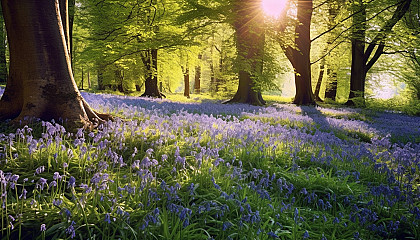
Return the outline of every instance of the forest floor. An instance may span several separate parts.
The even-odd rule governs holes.
[[[251,239],[420,239],[420,118],[399,113],[352,108],[297,106],[268,99],[268,106],[260,107],[241,104],[220,104],[218,99],[198,99],[194,95],[187,101],[175,101],[178,96],[167,99],[154,99],[83,92],[83,96],[93,108],[103,112],[109,112],[118,118],[92,132],[80,131],[74,134],[69,133],[58,123],[46,122],[12,131],[5,123],[0,123],[1,232],[0,239]]]

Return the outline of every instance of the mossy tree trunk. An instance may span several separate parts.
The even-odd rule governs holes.
[[[78,90],[71,71],[70,60],[68,48],[68,28],[63,27],[63,16],[68,14],[66,8],[61,8],[62,0],[49,1],[27,0],[16,1],[12,0],[1,0],[10,49],[10,72],[5,92],[0,102],[0,120],[13,119],[15,123],[26,124],[33,118],[38,118],[43,120],[62,119],[66,121],[66,125],[71,129],[78,127],[93,128],[111,117],[109,115],[97,114],[85,101]]]
[[[263,67],[264,41],[265,43],[264,26],[264,19],[261,7],[261,0],[253,0],[241,1],[237,0],[234,4],[235,21],[234,26],[236,37],[237,58],[239,69],[239,83],[237,92],[231,100],[227,101],[227,103],[234,103],[232,102],[245,103],[255,105],[264,105],[265,103],[259,90],[255,88],[255,80],[261,75]]]
[[[140,96],[145,97],[152,97],[161,98],[166,96],[160,92],[158,86],[157,68],[158,54],[158,50],[156,49],[150,49],[152,50],[147,50],[142,57],[142,60],[146,68],[146,69],[145,92]]]

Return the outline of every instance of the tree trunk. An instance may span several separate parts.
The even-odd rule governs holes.
[[[74,0],[68,0],[68,16],[69,34],[69,50],[70,54],[71,64],[73,66],[74,59],[73,48],[73,30],[74,18],[76,9],[75,5],[76,1]]]
[[[201,82],[201,62],[202,56],[200,53],[198,56],[199,62],[198,60],[198,64],[195,68],[195,72],[194,89],[194,93],[196,94],[200,94],[201,88],[200,86]]]
[[[329,99],[335,102],[337,91],[337,72],[335,64],[336,59],[335,58],[334,53],[330,53],[326,61],[325,66],[327,69],[327,79],[326,84],[325,95],[324,99]],[[328,29],[332,29],[336,23],[335,21],[340,9],[344,4],[344,0],[336,0],[328,3]],[[329,35],[327,39],[327,46],[332,46],[333,42],[333,35]]]
[[[115,78],[117,81],[117,85],[116,87],[119,92],[124,93],[124,91],[125,93],[123,84],[124,78],[124,73],[122,69],[118,69],[118,66],[117,68],[114,72],[115,76]]]
[[[310,56],[310,48],[311,44],[310,39],[310,26],[312,14],[312,8],[313,4],[312,1],[302,0],[298,0],[297,5],[297,22],[295,26],[295,42],[297,49],[290,47],[286,48],[286,55],[294,67],[295,73],[295,78],[296,94],[293,103],[299,105],[315,105],[315,100],[314,95],[312,90]]]
[[[43,120],[64,119],[67,127],[71,130],[81,126],[91,128],[95,127],[100,123],[104,122],[103,118],[110,118],[110,116],[95,113],[81,96],[78,90],[71,71],[69,54],[62,22],[59,1],[17,0],[2,0],[1,3],[3,8],[10,49],[10,77],[0,104],[0,119],[14,119],[14,123],[21,124],[29,123],[35,117]],[[66,8],[62,13],[67,14]]]
[[[353,29],[351,42],[352,50],[351,76],[350,79],[350,89],[349,98],[345,105],[355,105],[356,98],[362,101],[361,104],[364,104],[364,96],[366,73],[366,61],[364,53],[365,52],[366,22],[366,6],[363,2],[363,0],[357,0],[354,5],[354,12],[359,12],[353,16],[353,25],[357,27]]]
[[[90,75],[90,71],[88,71],[87,74],[88,88],[89,89],[91,89],[91,84]]]
[[[216,92],[216,91],[215,74],[213,61],[211,58],[210,69],[210,91],[212,95],[213,96]]]
[[[185,71],[183,67],[184,84],[184,96],[188,98],[190,98],[190,91],[189,74],[189,68],[187,67],[185,67]]]
[[[337,87],[337,80],[338,76],[337,75],[337,71],[334,69],[332,69],[332,64],[328,64],[327,69],[327,84],[325,92],[325,98],[323,99],[332,99],[330,100],[336,101]]]
[[[141,91],[141,86],[139,84],[135,84],[136,91],[139,92]]]
[[[0,6],[0,83],[6,83],[8,75],[8,72],[6,60],[6,43],[5,45],[6,34],[4,26],[3,14]]]
[[[166,97],[165,95],[160,92],[158,88],[157,69],[157,64],[158,50],[156,49],[151,49],[146,52],[142,58],[143,63],[145,64],[146,70],[145,91],[141,96],[144,97],[152,97],[159,98]]]
[[[349,98],[346,104],[349,105],[355,105],[355,100],[360,99],[361,106],[365,104],[364,94],[365,96],[365,85],[367,73],[384,52],[386,38],[392,30],[396,23],[403,17],[410,7],[412,0],[400,1],[391,18],[388,19],[381,28],[365,49],[366,33],[366,7],[362,0],[357,0],[356,4],[354,4],[355,11],[360,12],[353,16],[353,25],[357,27],[353,29],[352,44],[352,61]]]
[[[263,58],[265,38],[263,25],[264,19],[259,0],[248,0],[245,2],[237,0],[234,4],[235,21],[234,25],[236,37],[237,57],[239,68],[239,83],[237,92],[231,100],[227,101],[227,103],[237,102],[255,105],[262,105],[266,103],[262,98],[260,90],[255,89],[255,80],[262,73],[263,65]]]
[[[82,67],[81,72],[81,85],[80,90],[84,90],[84,72]]]
[[[323,101],[319,95],[323,78],[324,77],[325,67],[325,61],[326,63],[325,56],[321,61],[319,74],[315,91],[315,93],[314,93],[316,101],[324,102]]]
[[[98,63],[97,68],[97,84],[98,84],[97,86],[98,90],[105,90],[104,79],[104,74],[103,76],[105,69],[105,67],[100,63]]]

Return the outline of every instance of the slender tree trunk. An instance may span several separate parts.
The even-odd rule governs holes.
[[[81,85],[80,89],[83,90],[84,90],[84,72],[82,67],[81,72]]]
[[[184,68],[186,69],[183,68],[184,84],[184,96],[188,98],[190,98],[190,90],[189,75],[190,75],[189,72],[189,68],[187,67]]]
[[[67,14],[66,9],[60,8],[59,1],[17,0],[2,0],[1,3],[3,8],[10,49],[10,73],[8,83],[0,104],[0,119],[13,119],[16,124],[26,124],[33,118],[38,118],[43,120],[64,119],[70,130],[82,126],[92,128],[103,122],[102,118],[109,118],[109,115],[96,114],[84,100],[78,90],[71,71],[68,47],[65,36],[65,29],[62,23],[61,14]]]
[[[157,68],[158,54],[158,50],[156,49],[151,49],[146,52],[142,59],[146,67],[145,92],[141,95],[144,97],[152,97],[161,98],[166,96],[160,92],[158,88]]]
[[[196,94],[200,94],[200,90],[201,90],[200,86],[201,82],[201,62],[202,56],[200,53],[198,56],[199,61],[197,66],[195,68],[195,74],[194,89],[194,93]]]
[[[237,102],[242,103],[246,103],[254,105],[261,105],[265,104],[259,90],[255,89],[255,78],[259,76],[262,72],[263,66],[263,55],[265,38],[263,24],[264,20],[261,8],[261,1],[257,0],[248,0],[244,2],[237,0],[234,4],[235,21],[234,25],[236,37],[236,44],[238,57],[237,58],[239,65],[239,83],[237,92],[231,100],[227,101],[227,103]]]
[[[87,74],[88,85],[88,89],[91,89],[91,84],[90,75],[90,71],[88,71]]]
[[[300,105],[311,105],[315,104],[315,98],[312,90],[310,56],[310,26],[312,14],[312,8],[313,4],[312,1],[302,0],[297,0],[297,23],[295,26],[295,42],[297,49],[290,47],[286,48],[286,55],[292,64],[295,70],[295,78],[296,94],[293,103]]]
[[[335,64],[334,53],[330,53],[326,61],[325,66],[327,70],[327,79],[326,84],[325,95],[324,99],[330,99],[334,102],[336,100],[337,88],[338,84],[337,83],[337,70]],[[344,5],[344,0],[336,0],[328,3],[328,27],[329,29],[333,28],[336,23],[335,21],[340,9]],[[327,46],[332,46],[333,42],[333,35],[329,35],[327,39]]]
[[[105,90],[104,79],[104,74],[103,76],[105,69],[105,68],[100,62],[97,66],[97,84],[98,84],[97,86],[98,90]]]
[[[337,88],[338,84],[337,83],[338,75],[337,77],[337,72],[334,68],[333,70],[333,64],[329,63],[327,67],[327,79],[328,79],[326,88],[325,93],[325,99],[330,99],[334,101],[336,100]]]
[[[6,83],[8,76],[8,72],[6,60],[6,46],[5,41],[6,37],[6,33],[4,25],[3,15],[1,7],[0,8],[0,83]]]
[[[214,66],[213,62],[211,62],[210,65],[210,91],[212,95],[212,96],[216,93],[216,89],[215,76]],[[214,60],[210,60],[212,61]]]
[[[117,85],[116,87],[119,92],[124,93],[124,91],[125,93],[123,84],[124,78],[124,72],[121,68],[120,70],[117,66],[117,68],[114,72],[115,76],[115,78],[117,81]]]
[[[325,56],[321,61],[319,74],[315,91],[315,93],[314,93],[316,101],[324,102],[323,101],[319,95],[323,78],[324,78],[325,66],[325,64],[326,66],[325,61],[326,63]]]
[[[76,9],[75,5],[76,1],[74,0],[68,0],[68,16],[69,34],[69,47],[70,57],[72,65],[72,67],[74,62],[73,45],[73,30],[74,18]]]

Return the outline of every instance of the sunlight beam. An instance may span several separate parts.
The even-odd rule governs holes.
[[[277,18],[280,16],[286,5],[287,0],[262,0],[262,8],[265,14],[270,17]]]

